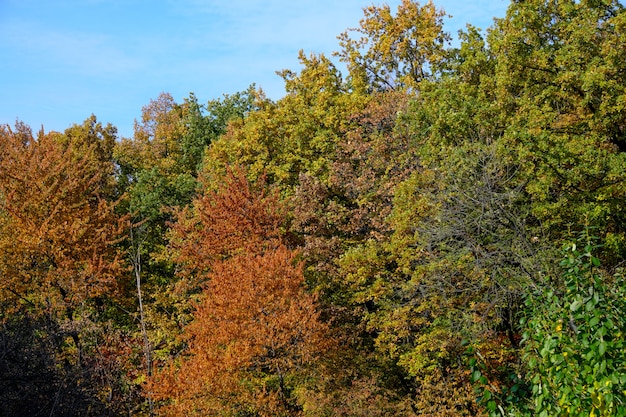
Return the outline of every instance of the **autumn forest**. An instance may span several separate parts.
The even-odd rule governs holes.
[[[274,102],[256,86],[203,103],[192,93],[179,104],[166,92],[146,104],[130,138],[118,137],[116,127],[92,117],[61,132],[35,131],[20,121],[0,128],[0,416],[626,416],[626,104],[626,12],[619,0],[512,0],[505,16],[483,31],[469,25],[454,39],[442,29],[445,13],[434,4],[403,0],[396,10],[385,5],[365,7],[359,26],[338,35],[338,51],[329,56],[300,52],[301,69],[279,71],[287,94]]]

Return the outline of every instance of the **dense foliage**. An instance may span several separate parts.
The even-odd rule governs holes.
[[[347,65],[345,75],[328,56],[300,53],[301,71],[281,70],[287,95],[275,102],[255,88],[200,104],[193,93],[180,104],[164,93],[144,107],[132,138],[118,138],[115,127],[99,123],[95,116],[62,132],[34,133],[23,122],[0,130],[0,415],[418,416],[626,416],[625,302],[626,198],[626,11],[617,0],[515,0],[486,33],[469,25],[453,43],[443,27],[444,12],[432,4],[403,0],[395,13],[387,5],[366,7],[360,25],[341,34],[335,58]]]

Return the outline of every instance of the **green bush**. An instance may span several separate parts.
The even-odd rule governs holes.
[[[626,353],[624,335],[626,328],[626,284],[623,271],[618,270],[612,275],[600,269],[600,260],[593,255],[598,246],[586,228],[578,242],[585,246],[581,250],[576,243],[566,244],[564,251],[562,281],[546,283],[543,288],[527,298],[528,318],[524,325],[525,329],[522,342],[522,356],[527,366],[527,380],[531,388],[528,409],[523,412],[536,416],[626,416]]]

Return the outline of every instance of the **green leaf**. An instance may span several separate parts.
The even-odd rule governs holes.
[[[485,390],[483,397],[483,401],[487,401],[491,400],[492,395],[490,391],[489,390]]]
[[[480,371],[479,370],[475,370],[472,374],[472,381],[475,382],[479,381],[482,375]]]

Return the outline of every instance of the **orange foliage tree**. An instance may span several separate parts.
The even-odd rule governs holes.
[[[70,319],[74,310],[89,300],[112,292],[121,266],[113,245],[121,234],[125,222],[114,214],[114,204],[101,196],[104,175],[113,173],[104,171],[101,163],[95,164],[97,146],[73,146],[71,139],[59,133],[40,134],[35,139],[26,125],[18,124],[15,132],[5,126],[0,129],[0,217],[0,270],[3,278],[0,283],[0,300],[13,308],[25,306]],[[3,307],[4,312],[11,310]]]
[[[111,126],[103,127],[92,117],[81,126],[76,125],[64,134],[54,132],[33,136],[29,127],[18,122],[14,129],[0,125],[0,288],[0,402],[7,415],[104,415],[115,411],[119,397],[130,403],[124,381],[124,365],[120,359],[126,343],[104,318],[110,299],[114,298],[123,269],[115,245],[122,233],[126,219],[115,214],[115,204],[104,197],[112,197],[113,166],[107,156],[115,131]]]
[[[284,221],[284,212],[276,194],[267,192],[261,179],[256,187],[248,183],[243,172],[230,173],[218,189],[208,191],[195,201],[193,209],[179,212],[179,220],[173,227],[173,246],[181,266],[181,282],[186,289],[201,287],[203,291],[196,306],[195,319],[185,330],[184,338],[189,347],[175,363],[167,367],[151,381],[150,388],[157,400],[162,400],[161,411],[168,415],[238,415],[247,413],[264,416],[299,415],[302,407],[298,398],[305,369],[329,345],[325,338],[326,326],[319,320],[314,297],[305,290],[301,263],[297,261],[297,253],[288,247],[280,229]]]

